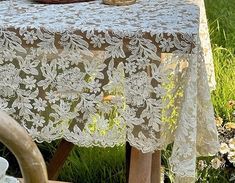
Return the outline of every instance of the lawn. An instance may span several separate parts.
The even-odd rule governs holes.
[[[229,129],[225,128],[227,123],[235,123],[235,0],[205,0],[206,8],[209,24],[212,47],[216,74],[217,87],[215,91],[212,92],[212,98],[216,116],[219,119],[223,122],[219,128],[226,134],[220,134],[221,141],[227,143],[226,138],[233,138],[235,129],[231,128]],[[60,180],[85,183],[122,183],[126,182],[125,173],[125,149],[122,145],[121,147],[107,148],[87,148],[77,147],[73,150],[61,172],[59,178]],[[233,162],[226,159],[226,155],[218,154],[218,157],[221,161],[223,158],[227,161],[218,168],[214,168],[210,165],[211,161],[214,157],[201,158],[199,162],[203,162],[206,166],[198,170],[198,182],[221,183],[232,181],[235,170]],[[1,145],[0,149],[0,153],[7,158],[12,166],[8,173],[15,176],[20,176],[19,171],[17,171],[17,163],[8,150]],[[51,144],[43,143],[38,145],[44,156],[45,160],[48,161],[53,153],[58,142],[54,142]],[[167,168],[167,159],[169,156],[169,150],[163,153],[162,159],[163,163]],[[169,177],[165,182],[170,182]],[[167,173],[166,177],[170,175]]]

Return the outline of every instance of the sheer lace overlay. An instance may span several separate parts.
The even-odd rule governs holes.
[[[202,51],[199,36],[199,27],[200,17],[199,5],[191,0],[176,0],[172,1],[158,0],[140,0],[134,5],[123,7],[112,7],[104,5],[99,1],[61,5],[43,5],[24,0],[19,0],[14,3],[14,11],[8,12],[7,2],[0,2],[0,79],[0,109],[5,111],[21,123],[35,140],[39,142],[62,138],[81,146],[113,146],[128,142],[145,153],[165,148],[168,144],[174,141],[174,146],[171,159],[172,170],[177,174],[176,180],[190,179],[195,177],[195,164],[197,155],[213,154],[218,150],[218,144],[217,133],[214,122],[214,116],[206,72],[213,77],[212,61],[205,65],[205,49]]]

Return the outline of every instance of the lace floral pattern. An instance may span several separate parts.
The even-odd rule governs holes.
[[[162,0],[153,1],[149,0],[144,1],[140,0],[134,5],[126,7],[111,7],[102,5],[100,1],[95,1],[70,5],[46,5],[36,4],[26,0],[20,0],[14,3],[14,8],[13,12],[8,12],[6,1],[0,3],[0,77],[0,109],[6,111],[23,125],[33,138],[39,142],[63,138],[78,145],[87,146],[112,146],[129,141],[131,145],[145,152],[151,152],[166,147],[170,142],[175,141],[171,161],[173,170],[178,175],[189,178],[194,176],[196,154],[214,153],[217,149],[217,132],[214,123],[206,72],[201,72],[205,66],[203,54],[199,51],[200,47],[199,34],[199,8],[193,1],[189,0],[184,1],[176,0],[170,3]],[[209,141],[202,141],[204,135],[210,133]],[[174,9],[175,15],[171,14]],[[213,147],[209,144],[213,142]]]

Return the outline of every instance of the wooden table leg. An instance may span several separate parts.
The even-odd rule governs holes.
[[[131,147],[130,167],[129,172],[128,183],[160,183],[161,181],[161,151],[157,151],[154,153],[146,153],[144,154],[140,151],[133,147]],[[151,76],[151,66],[147,67],[147,72],[148,76]],[[161,60],[164,60],[165,56],[164,54],[160,54]]]
[[[131,149],[131,155],[130,168],[129,179],[129,183],[151,183],[151,171],[152,157],[152,153],[143,153],[137,149],[133,147]]]
[[[56,151],[49,164],[47,168],[48,172],[48,176],[49,180],[56,180],[58,177],[60,171],[64,164],[66,160],[69,155],[69,154],[72,150],[74,146],[74,144],[63,139],[62,139]]]
[[[159,151],[156,151],[156,152],[152,154],[152,163],[151,178],[151,183],[160,183],[161,181],[161,151],[157,150]]]

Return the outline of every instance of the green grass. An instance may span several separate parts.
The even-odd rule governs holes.
[[[213,46],[216,46],[225,48],[233,50],[233,54],[234,53],[235,45],[235,16],[235,4],[233,0],[205,0],[205,1],[207,16],[209,23],[210,32],[210,36],[212,43]]]
[[[229,107],[228,102],[231,100],[235,100],[235,71],[234,73],[235,67],[235,58],[231,51],[231,50],[222,47],[216,46],[214,46],[213,49],[214,62],[215,66],[216,76],[217,85],[216,90],[212,92],[212,98],[214,107],[216,114],[217,115],[223,118],[225,122],[229,121],[233,121],[232,116],[233,109]]]
[[[205,2],[210,31],[211,43],[212,43],[213,53],[215,68],[217,85],[216,89],[212,94],[212,99],[216,114],[222,117],[226,121],[233,121],[231,114],[233,110],[227,106],[229,100],[235,100],[235,39],[235,4],[234,0],[206,0]]]
[[[81,183],[79,182],[86,183],[121,183],[126,181],[125,166],[125,159],[124,146],[109,148],[97,148],[99,147],[88,148],[76,147],[71,154],[66,163],[60,175],[59,179],[62,180],[72,181],[75,183]]]

